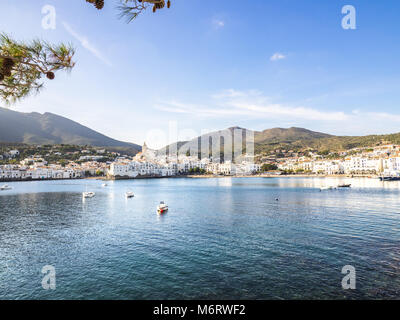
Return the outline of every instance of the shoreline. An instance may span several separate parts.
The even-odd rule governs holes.
[[[376,175],[318,175],[308,174],[286,175],[263,174],[255,175],[242,175],[238,176],[224,175],[215,175],[208,174],[204,175],[183,175],[179,176],[159,177],[158,176],[152,177],[151,176],[131,178],[115,179],[104,177],[96,177],[56,179],[29,179],[25,180],[15,179],[0,179],[0,183],[15,182],[30,182],[53,181],[64,181],[69,180],[73,181],[78,180],[88,180],[111,181],[132,180],[155,179],[180,179],[184,178],[191,179],[211,179],[218,178],[216,179],[227,178],[287,178],[285,179],[292,178],[344,178],[348,179],[355,178],[363,178],[376,179],[380,176]]]
[[[376,175],[339,175],[341,174],[333,175],[302,174],[292,175],[287,175],[262,174],[258,175],[247,175],[235,176],[213,175],[189,175],[186,177],[191,178],[369,178],[374,179],[379,177]]]

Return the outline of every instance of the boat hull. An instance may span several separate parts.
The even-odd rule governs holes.
[[[380,181],[400,181],[400,177],[379,177]]]
[[[83,198],[87,199],[85,198],[93,198],[95,195],[95,193],[89,192],[85,192],[82,194]]]

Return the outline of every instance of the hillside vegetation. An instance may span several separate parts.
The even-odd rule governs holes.
[[[34,144],[62,144],[85,145],[104,147],[111,147],[123,150],[131,150],[137,152],[142,148],[138,145],[116,140],[106,136],[67,118],[50,113],[41,114],[36,112],[30,113],[25,113],[13,111],[5,108],[0,108],[0,142]]]
[[[391,143],[400,144],[400,133],[385,135],[351,136],[336,136],[324,133],[309,130],[302,128],[293,127],[288,129],[282,128],[275,128],[262,131],[254,131],[255,151],[256,154],[267,154],[279,150],[291,151],[296,152],[311,150],[319,152],[337,152],[357,148],[371,147],[385,143]],[[181,141],[177,144],[180,153],[186,153],[189,149],[194,149],[199,145],[199,141],[211,141],[211,150],[221,145],[215,142],[222,136],[233,129],[240,129],[242,128],[234,127],[225,130],[213,132],[193,139],[189,141]],[[165,152],[165,150],[176,150],[176,145],[170,145],[158,151]],[[245,133],[250,130],[242,129]]]

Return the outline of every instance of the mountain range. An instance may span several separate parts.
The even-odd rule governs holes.
[[[178,149],[180,154],[192,149],[196,149],[199,144],[201,149],[201,141],[211,141],[210,147],[210,151],[220,147],[218,139],[229,131],[233,132],[236,129],[243,129],[243,138],[249,133],[254,134],[254,144],[255,154],[266,154],[278,150],[291,150],[295,152],[310,150],[324,153],[344,151],[359,147],[372,147],[380,144],[389,143],[400,144],[400,133],[384,135],[350,136],[337,136],[296,127],[286,128],[274,128],[261,131],[252,131],[247,129],[236,127],[232,127],[227,129],[210,133],[193,139],[189,141],[179,141],[178,143],[167,146],[158,151],[173,153]]]
[[[51,113],[40,114],[35,112],[31,113],[23,113],[4,108],[0,108],[0,142],[34,144],[63,144],[88,145],[102,147],[109,147],[124,150],[131,150],[133,154],[141,150],[141,146],[131,143],[119,141],[106,136],[67,118]]]
[[[90,145],[123,151],[130,155],[141,151],[141,146],[132,143],[115,140],[67,118],[51,113],[23,113],[0,107],[0,142],[11,143],[40,144],[63,144]],[[309,149],[324,152],[336,152],[357,147],[370,147],[383,143],[393,143],[400,144],[400,133],[385,135],[351,136],[337,136],[296,127],[288,128],[275,128],[262,131],[253,131],[236,127],[232,127],[227,129],[206,134],[188,141],[182,141],[158,150],[158,152],[177,152],[176,147],[181,153],[196,147],[200,141],[212,141],[212,148],[219,147],[216,142],[219,137],[227,132],[232,132],[236,129],[242,129],[244,138],[248,133],[254,134],[255,148],[255,154],[266,153],[276,150],[291,150],[298,151]]]

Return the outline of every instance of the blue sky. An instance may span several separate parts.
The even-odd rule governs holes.
[[[297,126],[333,134],[348,135],[400,132],[400,23],[398,16],[400,5],[398,1],[318,0],[254,0],[242,1],[220,0],[172,0],[172,9],[163,9],[154,14],[149,10],[129,25],[118,18],[117,0],[106,0],[106,7],[100,12],[83,0],[0,0],[0,30],[20,39],[40,38],[54,42],[72,42],[76,48],[76,66],[70,74],[57,73],[55,81],[46,81],[46,90],[10,107],[16,111],[51,112],[68,117],[114,138],[142,144],[145,139],[154,148],[177,139],[173,134],[161,138],[161,131],[168,132],[171,123],[177,126],[180,140],[206,131],[225,128],[236,125],[256,130],[278,127]],[[357,30],[344,30],[340,22],[344,16],[341,12],[344,5],[352,5],[356,8]],[[43,5],[54,5],[57,14],[55,30],[44,30],[41,25],[43,16],[41,12]]]

